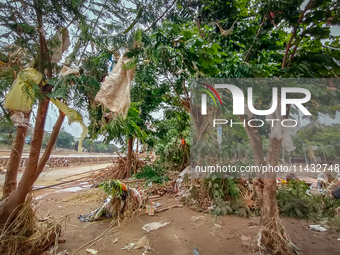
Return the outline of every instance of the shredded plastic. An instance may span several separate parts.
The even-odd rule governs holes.
[[[150,223],[143,226],[142,229],[148,232],[157,230],[170,224],[170,222],[152,222],[154,223]]]
[[[18,77],[13,83],[11,88],[9,92],[5,97],[5,102],[4,107],[7,109],[21,112],[26,113],[30,112],[31,109],[34,102],[33,98],[29,96],[29,94],[25,95],[24,91],[30,93],[32,92],[33,84],[39,84],[42,80],[42,74],[33,68],[28,68],[19,72]]]
[[[146,236],[144,236],[135,243],[129,243],[123,248],[121,249],[124,250],[129,250],[127,251],[134,250],[144,248],[145,250],[146,251],[151,249],[150,244]]]
[[[77,122],[81,125],[82,129],[82,131],[81,135],[79,139],[78,152],[81,153],[82,151],[82,142],[88,133],[88,129],[87,128],[83,122],[83,118],[76,110],[72,109],[65,104],[61,102],[58,100],[50,99],[50,101],[56,105],[59,109],[61,111],[67,116],[71,122]]]
[[[62,56],[63,52],[67,50],[70,45],[69,33],[67,28],[61,27],[59,27],[54,37],[54,39],[58,41],[59,44],[58,45],[56,48],[52,49],[53,53],[51,60],[52,63],[58,63],[62,58]]]
[[[131,60],[125,56],[122,56],[112,70],[109,75],[102,84],[100,90],[96,95],[95,100],[100,103],[114,113],[123,115],[123,117],[126,117],[128,110],[130,106],[130,85],[136,68],[124,69],[124,65]]]

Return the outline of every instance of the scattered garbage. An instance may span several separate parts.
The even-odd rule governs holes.
[[[333,189],[332,194],[334,197],[334,198],[339,199],[340,199],[340,186],[337,186]]]
[[[156,208],[158,208],[158,207],[162,206],[162,204],[155,202],[153,202],[153,206]]]
[[[129,250],[127,251],[134,250],[144,248],[144,252],[145,251],[151,250],[150,244],[146,236],[144,236],[135,243],[129,243],[121,250]]]
[[[70,254],[66,251],[68,250],[63,250],[65,251],[59,252],[58,251],[57,255],[66,255]]]
[[[151,215],[149,216],[153,216],[155,214],[155,210],[154,210],[155,208],[153,204],[154,203],[150,201],[150,203],[146,204],[146,214]]]
[[[327,228],[323,227],[320,225],[309,225],[309,227],[311,230],[320,231],[318,232],[323,232],[327,231]]]
[[[157,230],[170,224],[170,222],[152,222],[154,223],[149,223],[143,226],[142,229],[148,232]]]
[[[0,166],[0,174],[5,174],[6,172],[3,166],[1,164]]]
[[[98,251],[93,249],[86,249],[86,252],[94,255],[98,253]]]
[[[200,255],[197,249],[195,248],[193,251],[193,255]]]
[[[98,220],[104,217],[109,218],[123,218],[125,212],[132,213],[139,210],[143,203],[143,200],[141,195],[138,190],[128,187],[124,184],[116,180],[112,180],[107,182],[103,182],[100,186],[107,194],[110,194],[101,207],[93,211],[88,215],[79,215],[78,219],[83,222],[92,221]],[[146,204],[148,201],[146,198],[145,200]]]

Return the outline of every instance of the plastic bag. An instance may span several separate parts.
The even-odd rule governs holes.
[[[170,224],[170,222],[152,222],[154,223],[150,223],[143,226],[142,229],[148,232],[152,231],[157,230],[160,228],[164,227]]]
[[[4,107],[7,109],[26,113],[30,111],[34,102],[34,100],[28,95],[23,94],[26,89],[28,93],[32,93],[33,83],[38,84],[42,81],[42,74],[33,68],[28,68],[19,72],[18,77],[13,83],[11,88],[9,92],[5,97],[5,102]]]
[[[146,236],[144,236],[135,243],[131,243],[127,244],[124,248],[121,249],[126,250],[130,250],[128,251],[138,249],[145,248],[145,250],[150,250],[151,248],[150,249],[150,244]]]
[[[78,152],[81,153],[82,151],[82,142],[88,133],[88,129],[87,128],[83,122],[83,119],[81,115],[75,110],[70,108],[65,104],[61,102],[58,100],[50,99],[50,101],[56,105],[59,109],[61,111],[67,116],[71,122],[77,122],[81,125],[82,129],[82,132],[80,138],[79,137]]]
[[[63,52],[67,50],[70,45],[69,33],[67,29],[68,28],[60,27],[59,27],[53,39],[58,41],[59,44],[58,45],[56,48],[52,49],[53,53],[51,60],[52,63],[58,63],[62,58],[62,56]]]
[[[125,56],[122,56],[112,70],[109,75],[102,84],[100,90],[96,95],[95,100],[100,103],[114,113],[123,115],[123,117],[126,117],[128,110],[130,106],[130,84],[133,78],[135,68],[129,69],[127,70],[122,67],[131,60]]]

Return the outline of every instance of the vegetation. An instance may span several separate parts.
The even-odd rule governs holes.
[[[1,127],[14,141],[5,183],[4,199],[0,206],[0,224],[15,219],[34,183],[41,172],[55,145],[65,148],[74,148],[72,136],[60,130],[67,112],[60,110],[57,121],[49,138],[43,136],[47,110],[51,101],[58,100],[80,112],[85,111],[90,121],[88,136],[83,145],[87,151],[112,152],[112,143],[122,145],[127,155],[124,171],[129,175],[133,166],[133,148],[136,141],[144,152],[155,151],[159,158],[154,166],[145,166],[136,176],[156,182],[161,182],[164,164],[171,164],[175,170],[183,170],[189,163],[189,150],[196,152],[198,165],[203,165],[223,155],[229,160],[238,164],[278,165],[283,140],[270,136],[270,128],[267,124],[262,127],[236,128],[222,135],[223,145],[217,147],[217,130],[210,131],[201,123],[190,123],[200,110],[189,104],[197,99],[197,95],[189,92],[198,78],[311,78],[320,80],[320,85],[302,84],[312,93],[312,99],[305,105],[313,115],[308,120],[310,124],[300,130],[293,140],[296,150],[288,156],[301,158],[306,155],[308,146],[318,147],[314,153],[324,161],[335,160],[339,152],[339,134],[336,126],[323,127],[319,120],[324,114],[334,119],[340,107],[339,86],[336,80],[340,74],[340,37],[331,34],[331,28],[340,24],[340,1],[326,0],[294,0],[280,1],[236,0],[225,2],[210,0],[184,1],[114,1],[80,1],[16,0],[0,4],[1,38],[0,51],[0,119]],[[11,85],[27,66],[36,69],[43,77],[39,83],[28,81],[23,90],[24,98],[31,101],[36,106],[34,131],[31,136],[28,163],[19,186],[16,181],[20,159],[27,134],[27,127],[22,125],[15,129],[11,118],[13,111],[5,108],[3,99],[10,89]],[[124,70],[136,70],[130,89],[131,105],[126,116],[115,116],[94,100],[101,83],[123,54],[130,60],[124,64]],[[261,212],[261,223],[278,235],[285,230],[277,218],[276,175],[258,176],[254,183]],[[213,198],[216,207],[215,214],[228,214],[235,207],[225,202],[238,201],[237,189],[233,180],[212,177],[203,183],[206,198]],[[298,216],[324,213],[317,210],[308,213],[305,205],[313,203],[302,195],[303,187],[298,186],[298,194],[294,194],[288,187],[278,195],[281,213]],[[272,245],[275,236],[262,234],[261,244],[275,253],[287,254],[292,252],[289,248],[290,241],[287,236],[282,243]],[[268,86],[254,89],[257,108],[266,109],[270,103]],[[217,108],[211,115],[239,121],[246,120],[248,116],[234,116]],[[68,52],[61,51],[60,59],[55,59],[56,55],[65,44],[58,39],[68,34],[73,45]],[[79,66],[79,73],[62,76],[58,74],[63,66]],[[224,93],[222,99],[230,110],[232,106],[230,94]],[[299,115],[294,108],[290,107],[286,118]],[[102,186],[111,194],[116,192],[117,186]],[[293,203],[299,203],[301,210],[286,209]],[[200,131],[190,136],[190,124]],[[40,160],[40,149],[47,146]],[[25,112],[25,118],[29,119],[31,112]],[[277,229],[271,228],[274,218]],[[103,136],[103,142],[93,142]],[[214,143],[202,143],[201,138]],[[283,194],[287,194],[287,202],[282,198]],[[69,121],[80,121],[70,117]],[[325,202],[327,208],[333,207]],[[164,116],[155,117],[156,113]]]

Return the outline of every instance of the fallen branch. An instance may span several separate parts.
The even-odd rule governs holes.
[[[182,205],[175,205],[165,208],[161,209],[157,209],[156,212],[160,212],[168,210],[172,208],[181,208],[184,206]]]
[[[89,177],[87,176],[79,178],[76,179],[63,182],[47,186],[38,188],[36,189],[31,190],[34,191],[35,191],[49,188],[57,186],[64,184],[65,184],[76,181]]]

